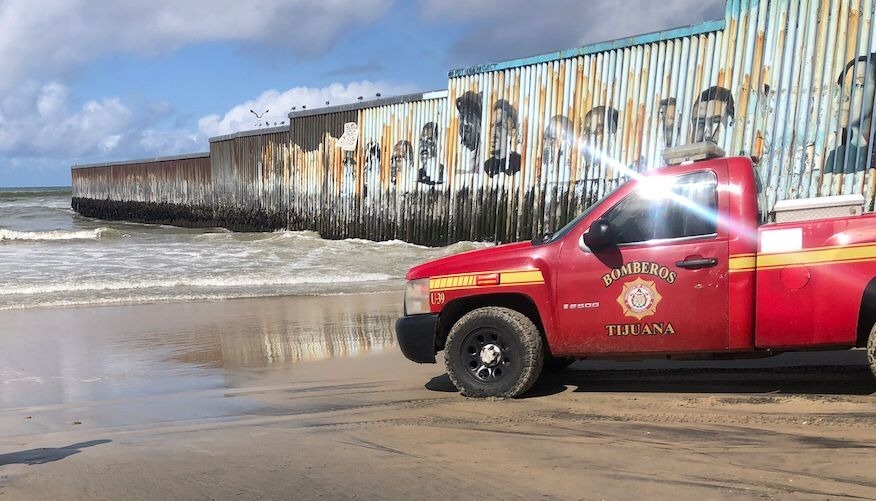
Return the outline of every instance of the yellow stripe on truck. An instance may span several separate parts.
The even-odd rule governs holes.
[[[799,265],[820,265],[870,261],[876,260],[876,245],[868,244],[853,246],[841,247],[837,246],[780,253],[755,255],[751,254],[744,254],[729,256],[729,272],[738,272],[753,271],[757,269],[771,269]]]
[[[764,269],[796,265],[814,265],[836,263],[851,261],[863,261],[876,259],[876,245],[854,247],[837,247],[814,250],[784,253],[759,255],[757,259],[757,268]]]
[[[542,283],[544,282],[542,274],[540,270],[533,270],[529,271],[502,272],[500,275],[500,285],[502,285],[536,283]]]
[[[757,265],[757,257],[754,255],[741,255],[737,256],[731,256],[729,260],[729,272],[751,271],[755,269]]]
[[[544,284],[544,279],[540,270],[526,269],[528,270],[487,271],[469,274],[444,276],[434,277],[430,278],[429,286],[432,291],[466,289],[484,287],[494,287]],[[477,285],[477,276],[499,275],[499,285]]]

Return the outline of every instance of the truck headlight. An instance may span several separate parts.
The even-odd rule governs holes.
[[[425,314],[430,312],[429,291],[429,278],[408,281],[405,293],[405,315]]]

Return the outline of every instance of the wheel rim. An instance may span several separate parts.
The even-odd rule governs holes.
[[[510,337],[498,330],[490,328],[483,328],[472,331],[464,340],[461,346],[461,359],[469,375],[481,383],[499,383],[511,375],[520,362],[519,358],[512,348]]]

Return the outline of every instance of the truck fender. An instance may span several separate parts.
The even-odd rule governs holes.
[[[507,293],[491,293],[461,297],[448,302],[440,312],[437,338],[436,343],[438,349],[443,349],[448,334],[453,325],[464,315],[470,311],[483,307],[494,306],[508,308],[519,312],[529,317],[539,330],[544,339],[546,332],[542,314],[533,298],[527,294],[520,292],[509,292]]]

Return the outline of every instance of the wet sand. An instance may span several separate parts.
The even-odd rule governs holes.
[[[510,401],[467,400],[455,393],[441,366],[407,363],[396,347],[391,327],[400,310],[401,294],[395,293],[0,312],[0,499],[218,499],[407,498],[714,499],[762,497],[792,499],[876,498],[876,386],[866,368],[863,351],[800,354],[740,362],[577,362],[569,370],[543,378],[526,398]]]

